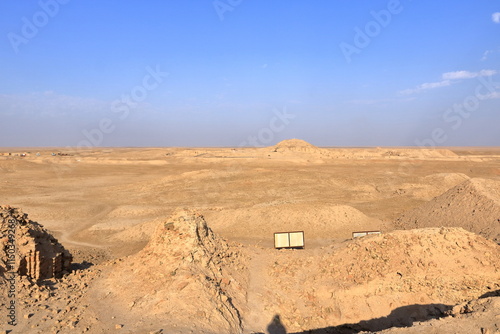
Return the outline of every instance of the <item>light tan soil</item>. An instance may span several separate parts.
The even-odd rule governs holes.
[[[0,156],[0,204],[21,208],[33,220],[43,225],[74,257],[73,272],[63,278],[36,281],[18,277],[18,327],[6,325],[7,284],[0,284],[0,330],[10,330],[14,333],[284,333],[347,333],[385,330],[389,333],[474,333],[495,333],[500,326],[498,298],[493,296],[500,290],[500,246],[492,240],[498,237],[497,220],[500,171],[500,148],[451,148],[436,150],[423,150],[404,148],[318,148],[296,139],[267,148],[166,148],[135,148],[65,151],[69,156],[51,156],[57,150],[25,149],[33,153],[26,157]],[[302,250],[273,250],[273,233],[300,229],[306,233],[306,247]],[[351,233],[358,230],[381,230],[383,234],[351,240]],[[452,308],[470,301],[470,307]],[[5,152],[17,153],[14,149],[0,149]]]

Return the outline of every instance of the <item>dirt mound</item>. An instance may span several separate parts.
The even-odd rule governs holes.
[[[158,225],[162,222],[162,218],[158,218],[153,220],[140,223],[133,226],[125,229],[117,233],[113,234],[109,237],[109,240],[116,242],[128,243],[133,242],[144,242],[145,244],[149,241],[155,230]]]
[[[77,271],[47,286],[37,286],[21,276],[19,296],[28,300],[37,300],[20,308],[20,331],[41,333],[58,331],[62,333],[85,332],[105,333],[119,330],[132,333],[162,332],[167,333],[252,333],[286,329],[290,333],[310,330],[314,333],[355,333],[365,330],[376,331],[398,326],[408,326],[415,322],[443,316],[447,313],[460,317],[467,306],[453,307],[469,300],[490,294],[500,289],[500,246],[489,240],[460,228],[434,228],[395,232],[364,237],[319,248],[299,250],[277,250],[255,246],[245,247],[226,242],[211,231],[202,215],[189,211],[179,211],[167,220],[160,221],[148,244],[137,254]]]
[[[330,239],[344,239],[351,238],[352,232],[360,230],[374,230],[383,229],[383,224],[380,220],[368,217],[358,210],[350,206],[340,205],[304,203],[268,203],[256,205],[250,208],[228,209],[207,213],[207,218],[215,230],[223,235],[240,240],[273,240],[273,233],[288,231],[304,231],[307,240]]]
[[[411,152],[404,150],[407,152],[408,156],[409,157],[432,158],[454,158],[458,157],[458,155],[452,151],[448,149],[416,149]]]
[[[172,327],[184,325],[199,332],[207,331],[225,333],[240,333],[242,324],[239,310],[244,309],[243,303],[245,299],[244,276],[245,268],[238,248],[229,246],[225,241],[215,236],[201,215],[191,212],[181,211],[159,225],[145,248],[137,254],[116,262],[106,278],[101,283],[97,292],[106,303],[125,312],[132,312],[143,319],[160,317],[165,319],[164,324]],[[105,292],[111,292],[113,300],[101,295]]]
[[[2,250],[0,254],[0,275],[5,275],[5,272],[16,272],[21,275],[26,276],[35,280],[41,280],[55,277],[58,278],[70,271],[72,256],[43,226],[29,219],[27,214],[23,213],[20,209],[13,208],[6,206],[0,206],[0,249]]]
[[[315,153],[321,153],[322,151],[321,149],[303,140],[297,139],[290,139],[288,140],[284,140],[280,142],[276,145],[272,147],[272,152],[279,152],[283,153],[290,152]]]
[[[354,159],[388,159],[403,160],[407,159],[430,160],[451,160],[458,158],[458,155],[447,149],[433,149],[411,148],[383,148],[377,147],[375,148],[330,148],[321,150],[323,155],[331,158]]]
[[[410,196],[414,198],[423,200],[424,201],[429,201],[436,197],[441,195],[452,188],[471,178],[462,173],[435,173],[426,176],[419,179],[417,183],[405,183],[400,185],[398,189],[394,193],[396,194]]]
[[[429,227],[452,226],[461,227],[470,231],[500,242],[500,181],[475,178],[477,179],[471,179],[456,186],[445,193],[433,199],[427,203],[403,214],[394,223],[398,228],[409,229],[414,228]]]
[[[423,178],[424,181],[433,184],[439,184],[444,183],[444,185],[456,185],[470,179],[470,177],[465,174],[461,173],[436,173],[434,174],[428,175]]]
[[[439,149],[417,148],[395,148],[397,149],[386,150],[382,149],[378,151],[385,157],[397,157],[417,159],[445,159],[456,158],[459,156],[452,151],[448,149]]]
[[[399,148],[389,149],[377,148],[377,152],[382,156],[387,157],[393,157],[416,158],[422,159],[431,158],[429,159],[438,158],[455,158],[459,156],[449,149],[439,149],[417,148]]]
[[[442,315],[454,305],[478,297],[491,290],[500,288],[500,264],[497,260],[500,255],[500,247],[493,242],[459,228],[433,228],[407,231],[398,231],[382,235],[365,237],[347,242],[341,248],[327,247],[319,254],[300,257],[300,251],[283,251],[271,260],[266,286],[268,290],[261,293],[266,297],[262,307],[268,312],[264,316],[269,318],[274,314],[279,314],[284,326],[291,332],[319,328],[328,328],[333,332],[341,329],[378,331],[395,326],[409,326],[414,321],[421,321]]]

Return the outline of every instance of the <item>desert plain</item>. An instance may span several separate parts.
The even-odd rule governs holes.
[[[19,274],[16,283],[17,303],[16,326],[8,325],[8,297],[5,262],[0,262],[0,330],[15,333],[354,333],[366,332],[403,333],[500,333],[500,147],[404,148],[321,148],[293,138],[265,148],[0,148],[0,204],[4,213],[17,207],[29,216],[24,220],[38,223],[72,255],[72,267],[59,278],[41,279]],[[305,249],[274,249],[274,232],[304,231]],[[352,239],[354,231],[381,231],[376,235]]]

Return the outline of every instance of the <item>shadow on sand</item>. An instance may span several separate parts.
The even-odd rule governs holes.
[[[394,309],[388,316],[359,322],[354,324],[344,324],[338,326],[314,329],[301,332],[288,332],[282,323],[279,315],[275,315],[267,328],[267,334],[354,334],[365,331],[379,331],[395,327],[407,327],[412,326],[414,322],[435,319],[446,316],[446,312],[451,310],[452,306],[441,304],[424,304],[426,305],[415,304]],[[264,334],[262,333],[254,333],[257,334]]]
[[[268,334],[285,334],[287,333],[286,329],[282,323],[279,315],[275,315],[272,320],[270,324],[268,325],[267,330]]]
[[[491,291],[484,294],[479,297],[479,299],[491,297],[499,297],[500,295],[500,290],[493,290],[495,291]]]
[[[93,266],[94,264],[85,260],[80,263],[72,263],[70,269],[71,267],[71,271],[82,270],[88,269],[89,268]]]

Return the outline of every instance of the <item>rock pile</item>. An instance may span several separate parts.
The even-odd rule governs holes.
[[[16,311],[17,315],[16,320],[17,325],[8,327],[5,320],[10,321],[6,314],[0,314],[0,333],[12,331],[14,332],[35,334],[54,333],[93,333],[97,322],[93,311],[89,310],[92,300],[86,296],[89,287],[94,279],[100,275],[100,269],[87,269],[85,270],[76,270],[60,279],[35,282],[27,276],[19,276],[16,281],[16,294],[17,302]],[[8,287],[0,280],[0,304],[0,309],[4,310],[9,307],[11,300],[8,296]]]
[[[20,323],[21,332],[38,333],[56,332],[63,333],[109,332],[119,330],[126,332],[211,333],[240,333],[263,332],[272,325],[268,321],[279,316],[278,324],[289,332],[321,331],[328,332],[380,331],[395,326],[405,326],[450,314],[458,318],[477,304],[454,306],[478,297],[498,293],[500,286],[500,247],[492,241],[460,228],[432,228],[393,232],[359,238],[319,248],[300,250],[277,250],[255,246],[245,247],[227,242],[212,232],[201,215],[191,211],[180,211],[168,219],[160,221],[148,244],[139,253],[72,273],[50,284],[35,284],[26,276],[19,277]],[[483,321],[485,328],[494,328],[496,323]],[[0,307],[5,307],[7,301],[0,300]],[[5,294],[0,283],[0,296]],[[493,310],[484,316],[491,318]]]
[[[8,206],[0,206],[0,275],[2,275],[7,271],[15,271],[20,275],[28,277],[35,280],[40,280],[52,278],[60,278],[64,274],[69,272],[72,260],[71,254],[41,225],[29,219],[27,214],[23,213],[20,209],[12,208]]]
[[[244,309],[246,269],[239,247],[231,246],[212,232],[201,215],[192,212],[180,211],[164,222],[160,223],[146,247],[138,253],[116,262],[97,290],[106,291],[114,298],[103,296],[102,299],[118,308],[123,305],[128,305],[135,314],[141,314],[146,317],[163,317],[167,325],[190,324],[190,328],[197,332],[212,331],[210,332],[241,333],[242,323],[240,310]]]
[[[284,326],[291,331],[302,331],[314,328],[324,328],[332,326],[342,326],[358,331],[367,330],[376,331],[395,326],[409,326],[414,321],[420,321],[441,315],[452,306],[500,289],[500,265],[497,260],[500,255],[500,247],[493,242],[459,228],[430,228],[407,231],[400,231],[352,240],[339,247],[324,248],[322,255],[299,256],[300,252],[280,252],[271,266],[266,284],[269,290],[261,294],[267,297],[263,307],[268,312],[267,316],[280,313]]]
[[[273,152],[279,152],[283,153],[290,152],[317,153],[321,153],[323,150],[303,140],[297,139],[290,139],[288,140],[284,140],[280,142],[271,148]]]

